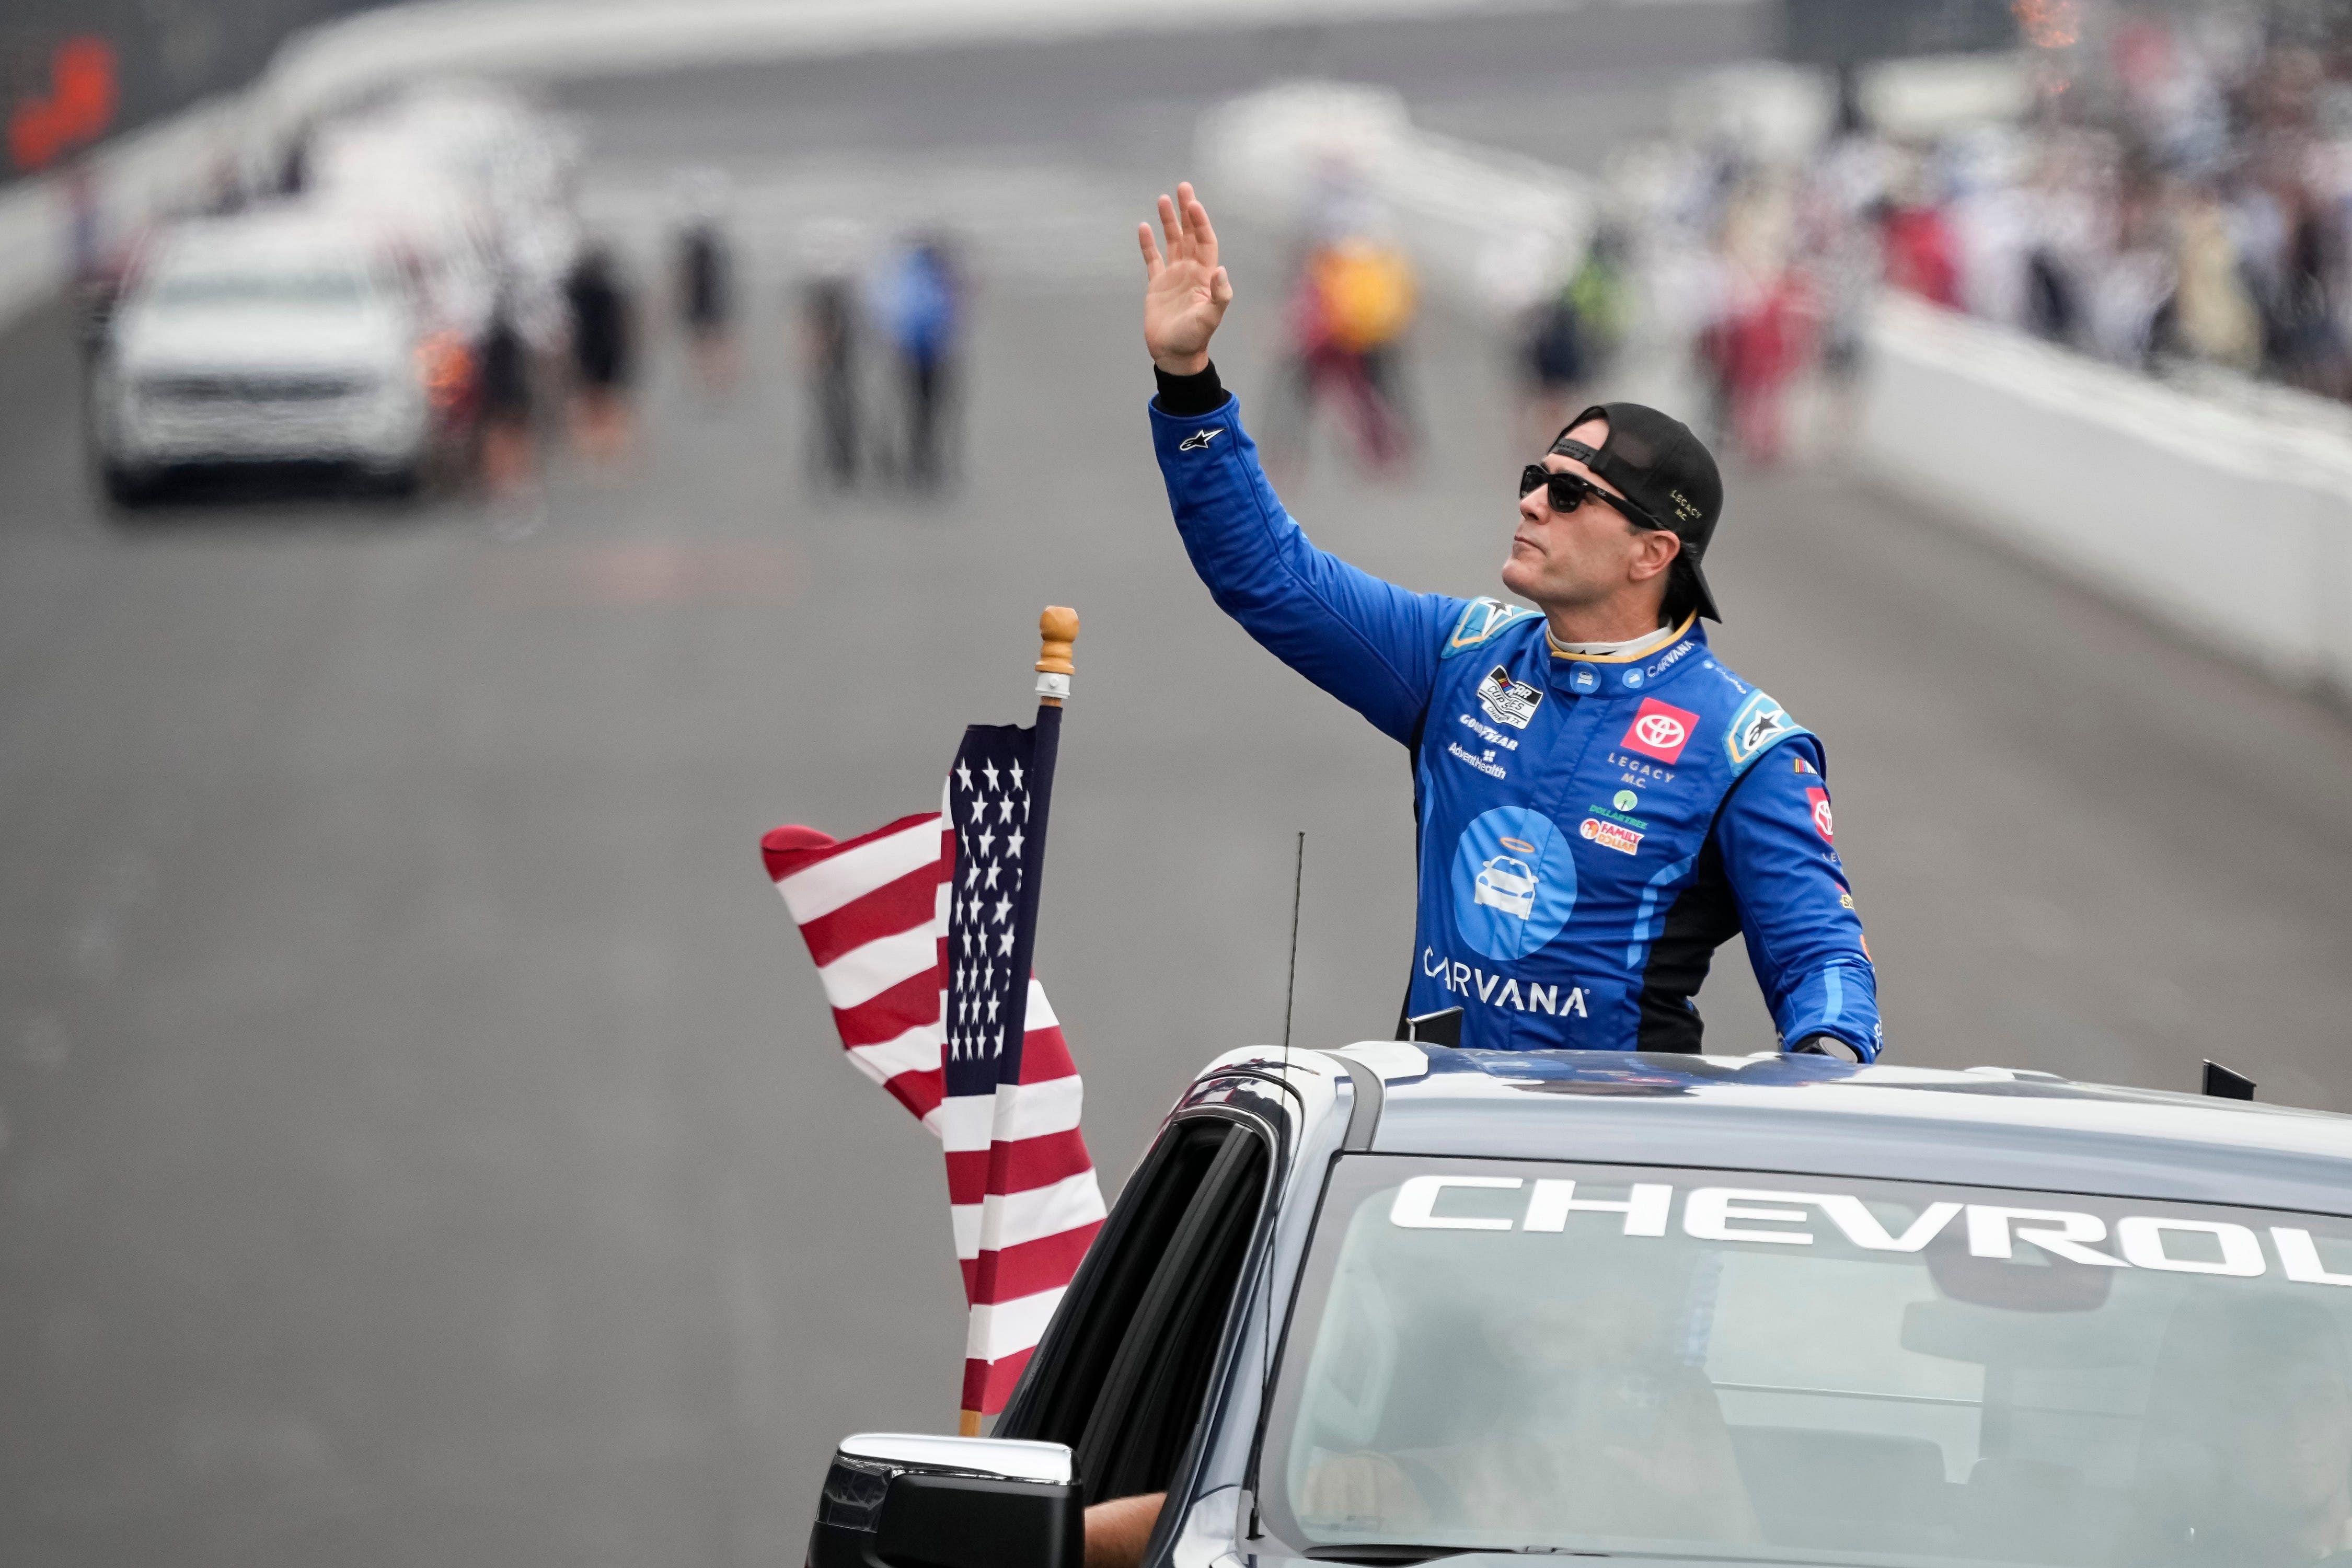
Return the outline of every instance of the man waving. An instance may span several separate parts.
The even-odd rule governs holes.
[[[1150,411],[1157,453],[1185,549],[1216,603],[1271,652],[1412,752],[1419,842],[1416,959],[1405,1011],[1419,1017],[1460,1008],[1459,1043],[1468,1047],[1698,1050],[1703,1028],[1693,1001],[1719,944],[1741,932],[1785,1048],[1867,1062],[1882,1042],[1873,967],[1837,849],[1820,740],[1711,655],[1699,619],[1720,619],[1700,563],[1721,510],[1722,484],[1711,455],[1685,426],[1647,406],[1616,402],[1587,409],[1522,476],[1502,587],[1534,606],[1408,592],[1314,547],[1275,495],[1207,350],[1234,293],[1207,213],[1188,184],[1158,204],[1165,256],[1149,223],[1138,231],[1148,276],[1143,327],[1160,385]]]

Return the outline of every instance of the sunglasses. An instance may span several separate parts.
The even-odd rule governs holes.
[[[1625,517],[1634,527],[1660,531],[1664,526],[1635,503],[1604,490],[1583,477],[1570,472],[1549,470],[1539,464],[1528,464],[1522,471],[1518,492],[1522,499],[1540,488],[1548,489],[1548,500],[1552,511],[1564,514],[1575,511],[1588,497],[1606,504]]]

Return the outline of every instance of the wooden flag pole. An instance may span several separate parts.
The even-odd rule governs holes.
[[[1081,627],[1077,612],[1066,606],[1048,606],[1040,616],[1041,653],[1034,668],[1041,675],[1036,688],[1043,706],[1059,708],[1069,694],[1070,679],[1074,673],[1073,646]]]
[[[1038,893],[1042,883],[1043,859],[1062,708],[1070,692],[1075,668],[1072,656],[1080,624],[1076,611],[1066,606],[1047,606],[1039,618],[1041,650],[1035,665],[1039,710],[1032,752],[1033,769],[1026,826],[1034,848],[1021,886],[1022,911],[1016,926],[1016,943],[1012,957],[1018,973],[1029,965],[1034,945]],[[965,1437],[981,1436],[982,1414],[975,1409],[960,1410],[959,1433]],[[1011,1024],[1016,1034],[1025,1026],[1023,1012],[1017,1008]]]

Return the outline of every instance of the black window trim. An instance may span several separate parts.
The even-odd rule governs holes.
[[[1080,1322],[1105,1289],[1104,1273],[1118,1254],[1131,1225],[1139,1223],[1139,1211],[1126,1201],[1138,1183],[1155,1177],[1161,1161],[1174,1157],[1182,1131],[1203,1122],[1225,1122],[1260,1139],[1273,1159],[1251,1221],[1253,1239],[1243,1261],[1240,1279],[1248,1281],[1263,1253],[1267,1219],[1280,1187],[1282,1163],[1295,1144],[1286,1129],[1293,1116],[1273,1116],[1244,1106],[1219,1104],[1188,1107],[1170,1116],[1112,1206],[1111,1220],[1094,1240],[993,1429],[1002,1437],[1029,1437],[1043,1414],[1034,1407],[1045,1395],[1043,1369],[1055,1366],[1073,1351]],[[1215,1358],[1221,1363],[1233,1329],[1231,1308]],[[1190,1445],[1176,1467],[1180,1476],[1190,1463]],[[1265,1078],[1269,1075],[1243,1072],[1225,1076]],[[1290,1085],[1273,1079],[1288,1092],[1297,1095]]]
[[[1117,1353],[1107,1367],[1085,1430],[1075,1448],[1075,1467],[1094,1501],[1171,1486],[1200,1427],[1224,1345],[1239,1310],[1273,1182],[1272,1143],[1245,1124],[1234,1123],[1235,1132],[1223,1141],[1135,1308]],[[1164,1458],[1138,1465],[1182,1422]],[[1230,1281],[1218,1300],[1213,1283],[1229,1268]]]

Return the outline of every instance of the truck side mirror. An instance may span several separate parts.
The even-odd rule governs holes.
[[[1073,1477],[1071,1450],[1062,1444],[904,1434],[864,1434],[844,1439],[827,1474],[807,1554],[807,1568],[1084,1568],[1083,1497]]]

